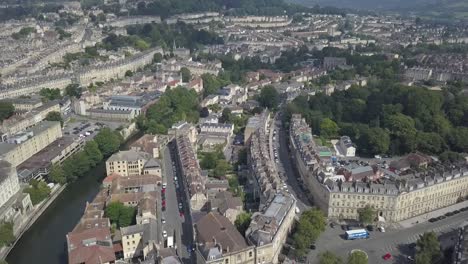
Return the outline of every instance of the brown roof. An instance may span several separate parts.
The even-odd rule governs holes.
[[[237,209],[242,206],[242,201],[240,197],[233,197],[232,193],[225,191],[221,192],[220,192],[215,195],[215,199],[212,202],[213,205],[215,205],[220,213],[224,213],[229,209]]]
[[[68,256],[68,263],[73,264],[93,264],[110,262],[116,260],[113,247],[109,228],[94,228],[78,232],[72,232],[67,234]]]
[[[203,244],[215,246],[215,244],[220,244],[224,252],[230,251],[229,252],[241,250],[248,247],[243,236],[239,233],[235,226],[225,217],[217,213],[210,212],[199,220],[196,225],[197,233],[197,238],[198,242]]]
[[[73,230],[73,232],[80,232],[88,229],[97,228],[110,228],[110,223],[109,218],[87,218],[89,219],[82,218],[78,224],[77,224]]]

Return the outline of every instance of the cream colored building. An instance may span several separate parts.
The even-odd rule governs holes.
[[[17,193],[20,189],[19,183],[15,168],[8,162],[0,159],[0,207],[4,205],[11,197]]]
[[[268,263],[279,263],[278,257],[289,233],[290,233],[292,225],[294,221],[296,204],[296,200],[288,194],[277,193],[263,212],[257,212],[252,215],[252,220],[249,227],[246,232],[246,237],[249,243],[250,244],[255,246],[255,256],[257,264]]]
[[[21,133],[17,134],[13,137],[10,137],[7,142],[0,143],[0,159],[3,159],[9,162],[15,167],[28,159],[62,136],[62,132],[60,122],[50,121],[44,121],[28,129]]]
[[[16,115],[11,117],[3,122],[0,127],[0,131],[8,135],[12,135],[18,133],[27,129],[33,126],[42,121],[46,118],[47,114],[54,111],[56,112],[60,112],[60,106],[58,102],[48,102],[47,104],[41,105],[37,108],[33,109],[26,113],[22,115]]]
[[[376,167],[371,177],[377,178],[366,182],[358,179],[348,181],[339,171],[332,167],[328,160],[321,159],[318,154],[318,149],[313,139],[310,127],[300,115],[292,115],[290,131],[290,140],[296,166],[303,181],[313,196],[314,203],[326,213],[330,219],[359,219],[359,210],[369,205],[376,209],[376,217],[387,222],[396,222],[410,218],[452,205],[465,198],[468,194],[468,166],[464,166],[447,169],[442,166],[428,166],[425,160],[423,164],[427,168],[418,173],[397,174],[389,170]]]
[[[122,176],[140,175],[144,174],[144,167],[147,162],[151,159],[151,155],[147,153],[139,151],[130,150],[126,151],[120,151],[112,155],[106,162],[106,171],[108,176],[113,173],[117,173]]]

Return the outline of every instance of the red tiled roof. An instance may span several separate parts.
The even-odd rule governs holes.
[[[67,235],[68,257],[68,262],[71,264],[79,264],[83,263],[88,264],[105,263],[117,260],[116,259],[111,239],[110,228],[92,228],[77,232],[72,232]]]

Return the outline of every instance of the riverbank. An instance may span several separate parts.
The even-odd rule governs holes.
[[[67,186],[67,184],[63,184],[65,185],[59,187],[52,191],[52,192],[48,199],[38,204],[22,223],[18,230],[20,230],[16,237],[14,242],[10,246],[1,248],[0,253],[0,259],[5,259],[5,258],[15,246],[17,242],[21,239],[22,236],[35,222],[45,211],[65,189]]]
[[[105,176],[105,162],[103,159],[100,163],[74,182],[67,185],[65,190],[50,205],[29,229],[27,229],[7,256],[6,261],[11,264],[60,264],[67,263],[68,259],[66,244],[66,236],[76,225],[81,218],[87,202],[92,201],[99,191],[101,186],[102,180]],[[137,133],[127,140],[120,149],[128,149],[128,146],[142,135]]]

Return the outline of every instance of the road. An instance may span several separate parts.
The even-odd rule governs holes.
[[[174,153],[171,153],[170,147],[165,147],[163,156],[165,179],[167,184],[166,191],[166,209],[163,213],[163,217],[166,222],[163,226],[163,230],[167,231],[168,235],[174,234],[175,239],[175,243],[177,247],[177,253],[184,263],[194,263],[191,255],[187,250],[188,246],[190,249],[193,244],[193,230],[190,215],[188,211],[188,207],[185,199],[186,195],[183,194],[183,188],[181,184],[179,184],[179,189],[176,189],[175,185],[174,176],[178,177],[178,182],[180,179],[180,171],[176,165],[174,171],[173,167]],[[180,202],[184,204],[184,216],[180,217],[178,205]]]
[[[289,138],[288,131],[284,128],[283,123],[284,122],[282,113],[275,116],[274,121],[270,130],[277,129],[277,134],[274,141],[273,139],[271,144],[272,144],[274,148],[276,147],[278,151],[279,161],[278,163],[274,163],[277,165],[277,169],[282,179],[286,183],[289,192],[293,194],[297,200],[297,206],[301,212],[311,207],[311,204],[307,198],[307,196],[301,187],[299,181],[298,182],[299,175],[295,167],[293,166],[294,162],[291,154],[289,150],[289,144],[288,140]]]
[[[313,264],[318,263],[317,255],[321,252],[328,250],[340,255],[345,259],[351,250],[356,249],[364,250],[369,256],[369,263],[378,264],[399,263],[411,263],[406,260],[406,256],[415,254],[407,245],[416,241],[422,233],[433,231],[442,235],[443,245],[450,243],[451,239],[445,235],[445,234],[453,231],[468,218],[468,211],[466,211],[433,223],[425,222],[406,229],[399,229],[387,230],[387,232],[383,233],[377,231],[371,232],[371,237],[367,239],[351,241],[345,240],[342,236],[345,232],[339,227],[331,228],[327,226],[327,229],[319,238],[316,243],[316,250],[311,250],[308,255],[308,263]],[[386,261],[381,258],[388,252],[393,255],[393,260]]]

